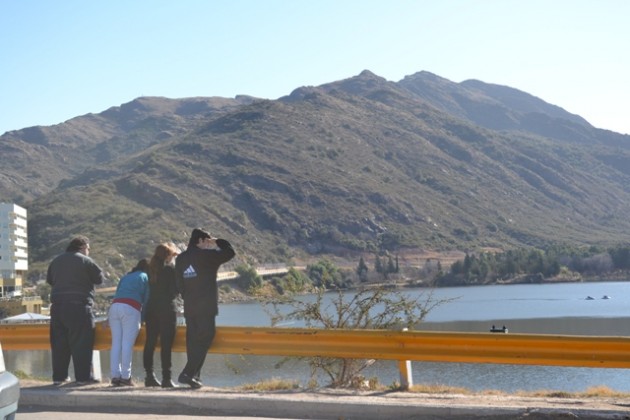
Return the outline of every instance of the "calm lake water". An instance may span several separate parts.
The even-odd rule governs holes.
[[[430,291],[423,289],[408,289],[403,292],[411,297],[431,294],[434,300],[455,299],[430,312],[420,329],[438,331],[486,332],[494,325],[498,327],[506,326],[511,333],[630,336],[630,282],[601,282],[545,285],[513,285],[443,288]],[[617,391],[630,392],[630,370],[509,365],[412,362],[414,384],[438,384],[466,388],[476,391],[492,389],[506,392],[539,390],[582,391],[595,386],[606,386]],[[209,386],[228,387],[275,378],[294,379],[305,385],[309,379],[309,367],[300,362],[290,362],[281,368],[275,367],[280,358],[263,356],[214,355],[208,354],[201,380]],[[225,326],[270,326],[269,317],[259,303],[221,305],[217,324]],[[50,354],[45,351],[13,352],[5,350],[5,362],[9,370],[21,370],[35,376],[50,377]],[[381,360],[364,373],[366,377],[378,377],[380,383],[388,385],[399,380],[396,362]],[[141,352],[135,352],[133,364],[134,377],[143,378]],[[174,375],[178,374],[185,363],[185,353],[173,353]],[[109,352],[102,351],[101,364],[104,378],[109,376]],[[159,353],[155,354],[155,360],[159,373]],[[284,327],[300,326],[285,323]],[[325,385],[325,379],[321,377],[320,384]]]

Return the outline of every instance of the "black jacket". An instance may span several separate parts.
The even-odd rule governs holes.
[[[66,252],[53,259],[48,268],[47,275],[47,283],[51,285],[51,303],[70,303],[92,305],[94,297],[95,285],[104,283],[105,277],[101,269],[90,257],[78,252]]]
[[[176,311],[176,301],[178,294],[176,283],[175,268],[169,265],[165,265],[159,269],[156,280],[150,278],[149,287],[150,293],[149,300],[147,304],[147,311],[154,311],[158,312],[170,310]]]
[[[178,289],[184,301],[184,313],[195,312],[201,309],[207,309],[210,314],[218,315],[218,301],[217,272],[221,264],[230,261],[235,255],[235,251],[227,240],[217,238],[216,243],[219,249],[202,249],[192,245],[185,251],[178,255],[176,259],[176,277]]]

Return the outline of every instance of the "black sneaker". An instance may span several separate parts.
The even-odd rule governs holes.
[[[91,385],[96,384],[101,382],[100,380],[92,378],[89,379],[84,381],[78,381],[78,379],[75,383],[79,386]]]
[[[120,386],[120,382],[121,378],[112,378],[111,381],[111,385],[115,387],[118,386]]]
[[[134,387],[135,385],[131,377],[127,379],[121,378],[120,378],[118,382],[119,386],[127,386]]]
[[[71,381],[70,377],[68,377],[62,381],[54,381],[53,384],[55,386],[60,386],[70,382]]]
[[[147,376],[144,381],[145,388],[146,387],[159,387],[163,384],[152,374],[151,375],[147,375]]]
[[[182,372],[179,376],[178,378],[178,382],[181,383],[189,385],[192,389],[198,389],[202,387],[203,385],[201,382],[190,376]]]

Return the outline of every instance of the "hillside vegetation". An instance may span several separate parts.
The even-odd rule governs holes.
[[[6,133],[0,137],[0,197],[28,208],[31,277],[38,277],[51,257],[64,249],[72,234],[87,234],[92,240],[93,257],[117,277],[164,240],[184,244],[192,227],[202,226],[234,243],[239,253],[234,263],[291,262],[331,254],[350,257],[379,251],[508,249],[525,246],[542,247],[557,243],[606,246],[630,242],[630,136],[595,128],[582,118],[517,89],[471,80],[457,84],[424,71],[392,83],[366,70],[355,77],[315,87],[301,87],[279,100],[262,100],[250,97],[173,99],[145,97],[95,115],[84,115],[52,127],[33,127]]]

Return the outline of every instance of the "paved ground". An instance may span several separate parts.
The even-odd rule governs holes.
[[[88,416],[90,420],[121,420],[121,414],[94,413],[74,412],[44,411],[18,411],[17,420],[85,420]],[[155,414],[125,414],[123,420],[199,420],[200,416],[161,415]],[[253,417],[236,417],[214,416],[203,416],[204,419],[220,420],[294,420],[292,419],[285,419]]]
[[[630,419],[630,399],[616,398],[579,399],[559,398],[545,398],[487,395],[424,394],[402,392],[360,392],[336,390],[267,392],[263,393],[238,391],[208,387],[193,391],[188,388],[160,389],[139,387],[131,388],[113,388],[103,384],[78,387],[71,384],[55,387],[48,383],[23,380],[18,417],[27,420],[35,417],[24,417],[33,413],[65,412],[110,414],[115,413],[126,413],[125,418],[132,418],[136,415],[144,415],[143,419],[178,418],[187,416],[254,417],[297,419],[357,419],[366,420],[427,418],[436,419],[580,419]],[[90,414],[81,416],[92,420],[109,418]],[[73,416],[64,416],[68,420],[73,420]]]
[[[64,420],[85,420],[87,416],[91,420],[120,420],[121,414],[89,413],[74,412],[42,411],[19,411],[17,417],[18,420],[58,420],[61,418]],[[124,420],[199,420],[199,416],[160,415],[154,414],[124,414]],[[203,416],[204,419],[223,420],[253,420],[253,417],[241,417],[209,416]],[[255,420],[278,420],[280,419],[264,418],[256,417]],[[284,419],[287,420],[294,420],[292,419]]]

